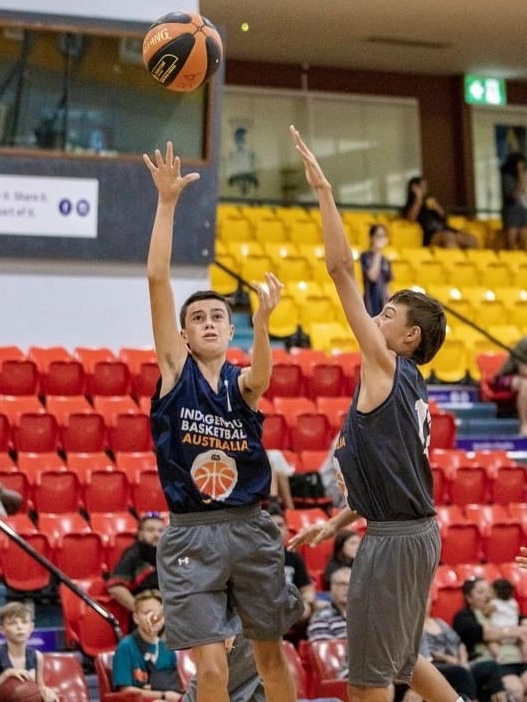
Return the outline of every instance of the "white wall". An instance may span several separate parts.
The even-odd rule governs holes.
[[[62,345],[71,350],[76,346],[107,346],[117,352],[121,346],[153,346],[149,305],[144,268],[114,267],[95,265],[70,266],[33,263],[3,262],[0,267],[0,346],[15,344],[26,350],[31,345]],[[181,303],[195,290],[209,288],[208,273],[205,269],[178,269],[173,271],[173,285],[177,304]]]
[[[146,2],[130,2],[130,0],[92,0],[88,3],[81,3],[77,0],[23,0],[0,0],[0,10],[6,10],[20,12],[34,12],[44,14],[53,14],[92,17],[120,19],[131,21],[151,21],[176,9],[168,0],[150,0]],[[199,12],[199,0],[178,0],[177,9],[181,11]]]

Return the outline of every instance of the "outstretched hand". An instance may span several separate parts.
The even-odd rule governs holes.
[[[318,544],[322,541],[330,538],[335,535],[335,527],[329,522],[322,522],[304,527],[288,541],[287,546],[290,550],[294,550],[300,546],[307,544],[314,546]]]
[[[265,273],[265,284],[254,283],[252,284],[258,295],[258,306],[255,311],[253,317],[253,323],[258,321],[258,319],[262,319],[267,322],[272,312],[277,305],[280,299],[282,290],[284,286],[273,273]]]
[[[297,151],[301,157],[304,163],[307,182],[315,189],[326,188],[331,188],[330,184],[320,166],[315,156],[302,139],[298,130],[291,124],[289,130]]]
[[[520,555],[515,558],[516,563],[521,567],[519,568],[527,569],[527,547],[521,547],[520,550]]]
[[[181,162],[179,157],[174,155],[172,142],[168,140],[164,158],[159,149],[155,149],[153,161],[147,154],[143,154],[143,159],[152,176],[155,185],[161,199],[175,202],[178,198],[180,194],[190,183],[199,179],[200,175],[196,172],[189,173],[184,176],[181,175]]]

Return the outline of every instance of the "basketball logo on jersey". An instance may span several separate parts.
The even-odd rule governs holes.
[[[194,461],[190,473],[195,485],[202,495],[202,499],[205,503],[209,503],[214,500],[219,501],[223,501],[227,499],[234,489],[238,481],[238,472],[236,466],[236,461],[221,451],[208,451],[198,455]]]

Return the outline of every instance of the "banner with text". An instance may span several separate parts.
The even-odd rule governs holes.
[[[87,238],[97,238],[99,181],[94,178],[66,178],[39,176],[0,175],[0,234],[39,236]]]

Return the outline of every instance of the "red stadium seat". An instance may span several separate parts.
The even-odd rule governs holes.
[[[342,672],[346,665],[347,657],[347,641],[343,639],[332,639],[328,640],[316,641],[308,643],[313,667],[313,674],[314,692],[317,697],[336,697],[344,701],[347,696],[347,680],[342,678]]]
[[[52,414],[46,412],[38,413],[25,413],[20,416],[19,423],[13,429],[13,444],[16,451],[21,452],[52,452],[58,450],[59,446],[59,426],[57,420]]]
[[[520,547],[525,544],[525,539],[522,527],[520,523],[511,521],[510,523],[494,523],[490,525],[483,539],[483,556],[486,561],[498,564],[513,561],[516,555],[518,555]]]
[[[323,413],[327,416],[334,434],[336,434],[342,427],[344,419],[348,412],[351,402],[350,397],[341,395],[334,397],[320,397],[316,398],[316,408],[319,413]]]
[[[26,592],[40,590],[49,586],[51,581],[51,575],[49,571],[12,540],[7,538],[2,540],[0,550],[0,565],[3,579],[6,586],[13,589]],[[39,533],[18,531],[18,535],[26,541],[30,547],[49,560],[51,556],[51,548],[46,535]],[[11,521],[7,522],[15,524]]]
[[[100,396],[93,396],[93,406],[94,410],[103,416],[107,427],[114,427],[116,424],[117,416],[121,414],[137,414],[141,413],[139,407],[130,395],[108,396]]]
[[[455,414],[448,412],[431,413],[431,435],[429,449],[439,448],[444,449],[455,449],[456,429]]]
[[[75,412],[69,416],[68,424],[62,428],[62,445],[66,453],[75,452],[82,452],[84,453],[104,451],[107,447],[107,438],[105,422],[103,416],[98,413],[87,414]]]
[[[56,652],[45,652],[43,656],[43,678],[46,685],[56,691],[60,698],[61,702],[90,702],[90,696],[87,681],[81,664],[76,655],[72,653]]]
[[[102,470],[94,470],[90,472],[84,485],[84,505],[89,514],[96,512],[124,512],[130,507],[130,484],[126,473],[116,468],[107,468]]]
[[[72,534],[82,534],[89,533],[91,530],[89,525],[79,512],[71,512],[69,513],[42,513],[38,515],[38,530],[47,537],[52,549],[62,540],[65,535]]]
[[[67,464],[68,468],[76,473],[82,486],[85,485],[89,480],[92,471],[99,471],[112,470],[116,467],[106,452],[69,452],[67,456]]]
[[[47,372],[51,363],[58,361],[69,361],[73,360],[72,354],[63,346],[44,346],[32,345],[28,347],[27,358],[35,362],[40,373],[42,374]]]
[[[110,449],[114,452],[139,452],[148,451],[153,449],[153,443],[149,416],[141,413],[139,414],[118,414],[115,422],[115,426],[109,427],[108,432]]]
[[[46,470],[37,475],[32,491],[32,498],[35,508],[39,514],[44,512],[51,513],[75,512],[81,508],[83,504],[80,484],[79,479],[76,473],[70,470]]]
[[[106,553],[104,544],[100,535],[94,532],[89,531],[85,533],[67,533],[62,535],[60,540],[56,541],[53,547],[52,559],[60,570],[64,572],[70,579],[92,579],[100,577],[107,569],[105,558]]]
[[[308,379],[307,386],[307,392],[308,396],[317,402],[318,398],[325,397],[337,397],[342,395],[347,386],[347,380],[342,366],[328,361],[327,363],[313,365],[312,374]]]
[[[8,416],[4,414],[0,414],[0,452],[8,452],[12,447],[12,431]]]
[[[130,482],[135,482],[138,472],[144,469],[156,470],[157,466],[156,457],[154,451],[143,451],[139,452],[115,452],[114,456],[116,468],[120,469],[126,473]]]
[[[137,375],[143,363],[152,363],[157,361],[156,353],[154,348],[145,348],[123,347],[119,349],[118,355],[118,359],[126,363],[132,376]]]
[[[448,490],[451,502],[458,505],[465,505],[471,503],[486,503],[488,496],[488,477],[485,468],[475,466],[465,467],[461,466],[450,474]]]
[[[288,426],[291,427],[295,425],[298,415],[304,413],[313,414],[317,414],[316,406],[313,400],[306,397],[275,397],[273,400],[273,404],[276,414],[282,414],[285,418]]]
[[[274,449],[284,450],[288,449],[290,444],[289,439],[289,431],[285,417],[281,414],[271,414],[266,416],[264,421],[262,441],[264,446],[267,450]]]
[[[98,683],[100,698],[100,702],[141,702],[144,698],[140,689],[127,691],[118,692],[114,690],[112,682],[112,671],[114,651],[110,649],[111,650],[99,652],[94,656],[94,665]]]
[[[129,394],[131,390],[131,375],[128,367],[126,363],[118,360],[112,361],[100,361],[95,363],[92,374],[88,376],[88,382],[87,391],[90,396],[123,396]]]
[[[454,566],[456,573],[461,584],[471,577],[482,577],[491,583],[498,578],[502,577],[501,566],[493,563],[465,563]]]
[[[443,532],[442,539],[441,562],[444,564],[455,565],[459,563],[474,562],[479,562],[481,559],[481,536],[477,525],[466,522],[449,525]]]
[[[5,360],[1,363],[0,372],[0,394],[7,395],[21,396],[28,395],[34,395],[38,392],[40,377],[36,363],[30,360]]]
[[[33,452],[20,452],[17,457],[17,464],[20,471],[24,473],[28,479],[29,483],[32,485],[38,482],[42,473],[48,471],[57,471],[68,470],[64,461],[58,453],[52,451],[39,453]]]
[[[135,397],[144,397],[151,398],[154,394],[160,375],[159,367],[156,361],[147,363],[147,362],[141,364],[139,371],[136,375],[132,375],[131,386],[131,394]]]
[[[283,645],[289,669],[296,683],[296,692],[298,698],[307,698],[307,686],[306,673],[304,669],[299,655],[294,645],[289,641],[283,639]]]
[[[40,390],[43,395],[74,396],[85,395],[87,384],[87,377],[81,362],[74,359],[51,362],[47,370],[42,372],[40,380]]]
[[[291,428],[291,446],[294,451],[299,452],[307,450],[328,450],[331,444],[334,435],[326,415],[314,412],[316,413],[304,413],[297,415],[295,424]]]
[[[7,416],[12,427],[18,425],[21,415],[27,413],[32,413],[47,412],[44,406],[36,395],[19,396],[13,395],[0,395],[0,413],[4,414]]]
[[[92,375],[95,369],[95,365],[99,362],[106,362],[117,361],[118,359],[111,349],[104,347],[94,347],[76,346],[73,352],[74,357],[81,361],[87,374]]]
[[[492,472],[490,483],[490,496],[492,501],[504,505],[512,503],[527,501],[527,475],[525,467],[519,466],[503,466]]]
[[[94,413],[93,407],[84,395],[48,395],[46,398],[46,410],[55,416],[59,425],[62,427],[69,424],[70,415],[75,414],[90,414]]]
[[[167,504],[161,486],[157,469],[142,470],[138,473],[136,482],[132,486],[132,503],[135,510],[138,515],[151,511],[156,511],[163,512],[167,510]]]
[[[278,363],[273,366],[269,386],[266,392],[266,397],[272,399],[276,397],[297,397],[303,395],[304,389],[304,381],[301,366],[295,363],[288,363],[282,364]]]

